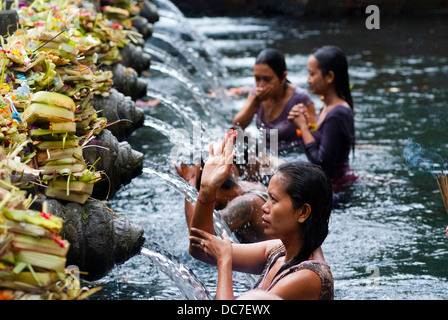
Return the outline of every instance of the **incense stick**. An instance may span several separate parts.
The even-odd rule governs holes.
[[[446,175],[442,169],[442,171],[439,177],[436,178],[437,183],[439,188],[446,211],[448,214],[448,179]]]
[[[68,30],[65,28],[57,34],[52,38],[49,40],[45,42],[37,48],[32,51],[34,52],[41,48],[53,40],[64,32]]]

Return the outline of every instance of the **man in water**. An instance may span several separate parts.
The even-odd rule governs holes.
[[[248,243],[266,240],[261,222],[261,217],[263,213],[261,208],[268,199],[267,190],[266,186],[260,183],[254,182],[239,181],[237,168],[234,166],[228,178],[221,187],[215,201],[215,208],[227,224],[229,228],[242,243]],[[193,187],[198,189],[200,185],[201,173],[201,165],[199,164],[188,166],[184,164],[175,165],[177,173]],[[185,211],[188,228],[190,226],[191,218],[193,215],[194,205],[185,199]]]

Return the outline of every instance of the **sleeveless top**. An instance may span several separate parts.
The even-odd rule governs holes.
[[[303,147],[302,139],[297,136],[297,127],[287,119],[289,113],[294,105],[301,103],[307,106],[313,101],[307,92],[307,91],[296,86],[290,99],[286,104],[281,114],[277,118],[272,121],[266,121],[262,101],[257,113],[257,118],[256,122],[257,128],[266,130],[266,147],[269,151],[270,141],[270,129],[278,129],[278,151],[286,150],[297,147]]]
[[[266,291],[269,291],[277,282],[293,272],[299,271],[305,269],[311,270],[317,274],[321,280],[321,291],[318,300],[334,300],[334,289],[333,278],[331,273],[330,266],[326,262],[317,260],[308,260],[300,263],[301,264],[294,265],[285,270],[274,278]],[[283,245],[279,245],[272,250],[269,255],[264,269],[253,289],[262,289],[262,286],[269,271],[277,259],[285,254],[285,250]]]

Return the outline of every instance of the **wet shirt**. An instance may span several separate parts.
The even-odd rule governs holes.
[[[303,146],[302,139],[298,137],[296,131],[297,127],[291,122],[287,120],[287,116],[294,105],[301,103],[307,106],[313,102],[307,91],[298,87],[295,87],[293,94],[285,106],[281,114],[277,118],[272,121],[266,121],[264,115],[263,102],[257,112],[257,117],[256,124],[259,129],[266,129],[266,145],[269,150],[270,143],[270,129],[278,129],[278,151],[285,150],[301,146]]]
[[[320,124],[318,128],[313,134],[315,141],[305,145],[305,152],[310,162],[320,165],[331,178],[344,175],[348,167],[349,161],[349,156],[354,140],[354,115],[352,109],[342,106],[337,106],[329,111],[324,121]]]

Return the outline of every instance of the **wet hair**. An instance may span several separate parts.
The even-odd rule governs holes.
[[[231,176],[230,175],[222,185],[221,184],[221,189],[225,190],[229,190],[236,187],[238,184],[236,180]]]
[[[256,59],[255,64],[265,64],[269,66],[274,72],[280,80],[282,79],[285,71],[287,71],[286,64],[284,56],[280,51],[276,49],[268,48],[261,51]]]
[[[298,161],[286,163],[279,166],[275,174],[280,174],[283,182],[283,188],[286,194],[290,196],[294,210],[298,209],[306,203],[311,207],[311,213],[303,224],[302,237],[303,244],[299,254],[280,268],[277,274],[290,267],[300,263],[308,259],[312,252],[321,246],[328,234],[330,216],[332,208],[333,193],[331,181],[320,166],[307,162]]]
[[[343,51],[339,48],[335,46],[323,46],[323,47],[313,50],[312,54],[318,62],[319,69],[321,70],[323,76],[328,75],[330,71],[333,71],[335,79],[334,81],[336,88],[337,93],[339,97],[347,102],[352,110],[354,106],[350,88],[348,70],[348,65],[347,61],[346,56]]]

